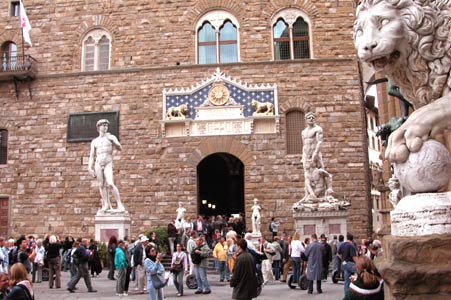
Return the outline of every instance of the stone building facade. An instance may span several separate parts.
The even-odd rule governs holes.
[[[240,186],[233,196],[250,224],[250,209],[253,198],[258,198],[262,207],[263,225],[273,216],[282,220],[282,230],[294,231],[291,206],[304,195],[303,169],[300,163],[301,153],[287,153],[287,114],[293,111],[304,113],[310,110],[316,113],[318,122],[324,129],[323,158],[327,169],[333,176],[333,186],[337,197],[351,202],[347,228],[358,237],[367,237],[371,232],[371,215],[365,118],[359,70],[352,41],[355,2],[350,0],[330,1],[288,1],[284,0],[262,1],[207,0],[191,1],[96,0],[28,0],[23,2],[32,27],[30,34],[33,46],[25,45],[24,53],[37,61],[32,63],[38,72],[21,77],[8,75],[4,69],[0,78],[0,129],[7,133],[7,161],[0,165],[0,197],[8,215],[2,215],[2,234],[15,236],[21,233],[43,235],[49,233],[94,236],[93,220],[100,203],[96,183],[87,173],[89,141],[68,142],[68,119],[71,114],[101,112],[119,112],[119,138],[124,150],[114,153],[114,176],[125,206],[132,216],[132,233],[144,232],[152,226],[166,226],[175,215],[176,203],[181,200],[191,218],[203,211],[199,177],[217,176],[214,169],[221,163],[208,164],[210,158],[242,163]],[[274,131],[238,134],[194,136],[166,136],[163,97],[164,91],[186,89],[201,84],[216,73],[218,69],[235,82],[251,86],[275,86],[277,97]],[[225,63],[200,63],[199,28],[203,19],[217,11],[228,15],[237,32],[237,60]],[[302,16],[308,25],[308,57],[299,59],[275,59],[273,31],[276,17],[288,22],[292,14]],[[5,54],[5,45],[16,44],[18,58],[23,48],[18,16],[10,16],[14,1],[7,0],[0,3],[0,43]],[[105,32],[109,42],[106,68],[89,69],[86,58],[88,37],[95,29]],[[228,191],[230,186],[224,187],[224,177],[219,177],[218,189]]]

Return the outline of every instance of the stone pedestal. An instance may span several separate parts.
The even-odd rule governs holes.
[[[417,300],[423,299],[434,300],[451,299],[451,234],[442,234],[417,237],[413,238],[409,237],[403,237],[385,236],[383,239],[383,256],[375,259],[375,264],[385,281],[385,300],[400,299]]]
[[[130,234],[131,218],[128,212],[116,213],[105,213],[96,215],[94,220],[95,224],[95,239],[98,241],[108,242],[109,238],[114,235],[119,240]]]
[[[443,193],[426,193],[407,196],[403,198],[391,213],[391,227],[393,236],[409,236],[414,237],[435,234],[444,234],[451,233],[451,192]]]
[[[257,246],[259,245],[259,240],[261,237],[262,236],[261,233],[252,233],[252,238],[251,240],[254,245]]]
[[[334,235],[342,235],[346,236],[347,232],[347,221],[348,211],[327,211],[305,212],[299,212],[295,211],[293,214],[295,225],[295,230],[300,232],[302,240],[310,236],[315,232],[318,236],[323,233],[327,236],[330,237]]]

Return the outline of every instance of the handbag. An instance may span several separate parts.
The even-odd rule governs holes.
[[[167,285],[167,281],[162,274],[155,273],[157,274],[151,274],[152,286],[156,289],[160,289]]]
[[[172,269],[174,272],[178,272],[183,270],[183,259],[182,261],[181,257],[176,257],[175,261],[174,261]]]

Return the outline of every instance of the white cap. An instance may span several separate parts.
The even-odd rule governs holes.
[[[150,240],[146,237],[148,236],[143,236],[140,238],[141,242],[144,242]]]

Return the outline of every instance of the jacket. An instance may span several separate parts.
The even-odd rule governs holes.
[[[218,242],[215,246],[213,252],[213,256],[219,261],[225,262],[227,259],[227,250],[228,248],[226,243],[224,241],[224,245]]]
[[[121,247],[117,247],[116,249],[114,262],[116,270],[117,269],[123,269],[128,267],[128,262],[124,252]]]
[[[384,294],[383,281],[366,284],[363,281],[362,277],[358,276],[356,280],[351,282],[349,289],[345,296],[343,300],[384,300]]]
[[[231,278],[230,285],[232,288],[233,286],[232,299],[241,299],[246,300],[258,297],[257,296],[257,291],[258,283],[257,285],[256,267],[253,256],[249,252],[243,251],[237,255],[234,266],[233,273]]]
[[[160,263],[162,262],[155,262],[148,258],[146,258],[144,264],[144,265],[146,272],[146,277],[148,281],[148,282],[152,282],[151,277],[151,275],[158,274],[162,275],[163,273],[164,275],[164,266]]]
[[[199,249],[201,253],[200,252],[200,256],[202,257],[201,263],[196,266],[203,268],[207,268],[208,264],[208,258],[212,252],[208,245],[205,242],[200,246],[195,249]]]
[[[307,280],[322,280],[323,272],[323,261],[324,245],[318,241],[314,241],[308,245],[305,254],[308,258],[307,271]]]
[[[5,300],[33,300],[34,296],[33,292],[31,288],[31,284],[27,281],[22,281],[16,285],[12,288],[10,292],[4,299]]]
[[[142,244],[139,244],[135,246],[133,253],[133,265],[135,266],[139,266],[137,265],[143,266],[143,256],[144,250]]]

